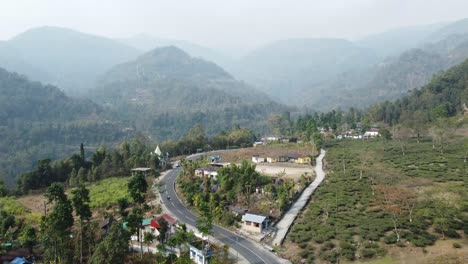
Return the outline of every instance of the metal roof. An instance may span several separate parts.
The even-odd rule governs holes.
[[[139,171],[144,172],[152,170],[150,169],[152,168],[142,167],[140,168],[134,168],[130,170],[133,171]]]
[[[242,218],[243,221],[248,221],[256,223],[262,223],[267,217],[259,215],[257,215],[246,213]]]

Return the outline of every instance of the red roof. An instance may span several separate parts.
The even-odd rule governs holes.
[[[151,227],[158,229],[162,228],[161,227],[155,218],[153,218],[150,222]]]
[[[170,225],[175,225],[177,222],[178,221],[171,216],[171,215],[164,213],[159,215],[154,216],[152,220],[151,219],[150,224],[153,228],[160,229],[161,227],[158,221],[158,220],[162,218]]]

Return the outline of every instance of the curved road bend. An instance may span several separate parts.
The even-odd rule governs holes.
[[[213,234],[211,235],[223,243],[228,244],[231,248],[235,250],[247,260],[251,263],[259,264],[262,263],[267,264],[286,263],[290,263],[290,262],[281,258],[252,241],[219,226],[213,225]],[[167,194],[170,198],[170,200],[162,195],[161,199],[168,211],[175,216],[181,221],[194,227],[196,226],[196,222],[197,216],[185,207],[185,206],[181,201],[176,193],[175,188],[176,179],[181,169],[182,168],[175,168],[168,172],[167,175],[160,182],[166,185]]]

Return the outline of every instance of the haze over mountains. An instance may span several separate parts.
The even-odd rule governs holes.
[[[122,39],[111,39],[62,28],[46,27],[32,29],[4,42],[0,42],[0,66],[27,76],[31,79],[55,85],[72,95],[84,95],[96,86],[97,79],[115,65],[133,60],[138,56],[153,49],[168,46],[176,46],[191,56],[216,63],[236,79],[242,80],[283,104],[325,109],[316,103],[328,98],[335,101],[329,106],[346,108],[353,105],[345,102],[339,103],[344,92],[352,90],[382,90],[374,93],[386,99],[390,99],[400,96],[410,89],[418,88],[430,79],[437,72],[462,61],[466,55],[463,50],[463,42],[467,40],[468,30],[468,19],[454,22],[404,28],[369,36],[354,42],[342,39],[286,39],[267,44],[239,57],[186,41],[158,38],[142,34]],[[419,67],[425,69],[412,74],[408,84],[396,86],[402,88],[397,92],[386,96],[385,91],[389,90],[387,84],[377,83],[372,80],[383,75],[391,76],[390,84],[408,78],[392,72],[411,57],[419,58]],[[359,106],[365,106],[375,102],[379,98],[372,98],[367,102],[359,102]]]
[[[97,77],[116,64],[124,62],[134,58],[141,53],[136,49],[104,37],[87,34],[68,29],[53,27],[42,27],[32,29],[20,34],[13,38],[0,44],[0,66],[27,76],[31,79],[55,85],[69,93],[82,95],[86,91],[93,87]]]
[[[416,46],[397,55],[385,58],[378,63],[356,72],[345,73],[330,81],[325,88],[321,90],[321,97],[310,99],[312,107],[316,109],[326,110],[340,107],[344,109],[351,107],[362,108],[378,102],[400,98],[413,89],[417,89],[428,83],[434,75],[464,61],[468,56],[468,20],[462,20],[442,27],[429,34]]]
[[[44,27],[29,30],[7,41],[0,42],[0,72],[0,137],[7,139],[0,143],[0,156],[8,166],[0,165],[8,176],[29,168],[35,164],[24,164],[24,160],[35,160],[42,156],[58,158],[68,154],[69,148],[83,142],[93,146],[118,142],[137,132],[142,132],[158,141],[180,138],[197,123],[201,123],[209,135],[238,126],[247,126],[261,133],[266,131],[268,117],[274,114],[308,110],[346,109],[350,107],[364,108],[372,104],[403,97],[410,90],[424,86],[438,73],[464,61],[468,56],[468,18],[457,22],[405,28],[382,33],[355,41],[329,38],[304,39],[284,39],[262,46],[242,56],[235,56],[185,41],[162,39],[141,35],[125,39],[114,39],[87,34],[64,28]],[[88,99],[76,99],[72,96],[88,97]]]

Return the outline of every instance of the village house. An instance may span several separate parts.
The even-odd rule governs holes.
[[[228,208],[230,212],[234,214],[236,216],[241,216],[245,214],[248,210],[243,208],[231,206],[228,207]]]
[[[152,169],[151,168],[143,167],[138,167],[140,168],[135,168],[131,169],[132,175],[133,176],[137,175],[138,174],[142,174],[146,177],[150,175],[152,171]]]
[[[207,242],[204,246],[203,250],[198,248],[194,245],[190,244],[189,247],[190,255],[190,259],[196,263],[197,264],[208,264],[210,259],[212,255],[211,245]]]
[[[310,156],[301,156],[303,157],[298,157],[297,161],[296,162],[296,163],[301,164],[307,164],[311,163],[312,160]]]
[[[264,145],[264,142],[262,141],[256,141],[258,142],[254,142],[253,146],[255,147]]]
[[[266,141],[279,141],[280,139],[280,137],[272,136],[268,136],[264,139],[266,139]]]
[[[371,138],[377,137],[379,134],[379,129],[377,128],[372,128],[370,129],[364,133],[364,137]]]
[[[159,230],[161,229],[161,222],[160,224],[161,219],[164,219],[168,224],[169,229],[167,231],[165,239],[167,239],[170,235],[171,234],[175,232],[175,230],[177,222],[173,217],[166,213],[162,213],[164,214],[156,215],[150,218],[146,218],[142,219],[142,225],[140,231],[140,239],[143,240],[144,238],[144,234],[147,233],[151,233],[156,236],[159,236],[160,234]],[[131,236],[131,240],[135,241],[139,240],[137,234],[135,234]],[[123,225],[124,228],[127,229],[127,223],[126,221]]]
[[[218,169],[219,171],[220,167],[216,167],[212,166],[211,167],[205,168],[199,168],[195,170],[195,176],[201,177],[205,177],[205,176],[209,178],[217,179],[218,173]]]
[[[264,233],[269,227],[269,221],[268,217],[265,216],[248,213],[246,213],[246,214],[242,216],[242,229],[243,229],[248,232],[258,234]]]
[[[219,168],[228,167],[232,164],[228,162],[214,162],[216,163],[211,163],[210,166],[213,167]]]
[[[282,162],[286,162],[288,161],[288,157],[286,156],[278,156],[276,157],[267,157],[266,160],[269,164],[270,163]]]
[[[100,221],[99,226],[101,230],[101,238],[104,238],[108,233],[112,224],[113,224],[114,220],[115,219],[111,216],[106,218],[101,222]]]
[[[255,155],[253,156],[252,157],[252,162],[257,163],[264,163],[266,161],[265,157],[259,156],[260,155]]]
[[[300,164],[307,164],[311,162],[311,157],[309,156],[304,155],[296,153],[291,153],[293,154],[289,154],[288,157],[289,162]]]

